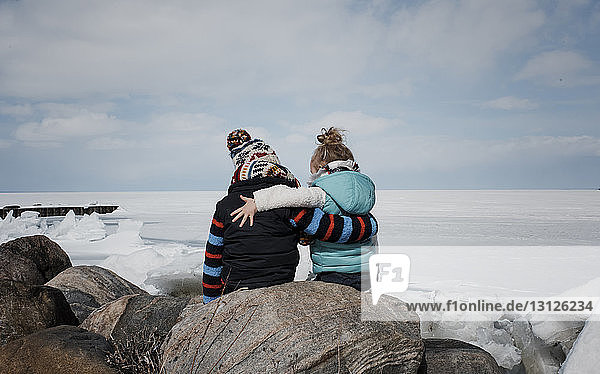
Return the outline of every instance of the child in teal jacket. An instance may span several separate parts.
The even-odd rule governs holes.
[[[296,188],[280,185],[254,192],[254,199],[243,198],[247,204],[231,213],[236,216],[234,221],[242,217],[241,226],[248,217],[253,224],[253,215],[257,212],[283,207],[303,207],[320,208],[327,214],[365,215],[370,212],[375,203],[375,185],[369,177],[361,173],[352,153],[343,142],[341,130],[333,127],[327,130],[323,129],[317,140],[321,143],[315,150],[310,162],[311,176],[308,188]],[[348,285],[360,290],[362,281],[362,289],[369,289],[367,269],[370,256],[377,251],[377,240],[376,236],[362,242],[351,244],[341,243],[347,233],[341,232],[340,243],[331,243],[314,239],[310,245],[313,272],[316,276],[315,280]],[[369,230],[376,222],[370,219],[370,222],[360,221],[361,229]],[[304,232],[314,235],[310,227]],[[337,230],[334,226],[330,234]]]

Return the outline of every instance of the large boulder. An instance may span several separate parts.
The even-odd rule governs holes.
[[[78,321],[61,291],[52,287],[27,284],[10,280],[0,280],[0,346],[39,330],[60,325],[77,325]]]
[[[422,364],[417,374],[453,374],[457,373],[464,374],[501,374],[504,372],[498,365],[492,356],[482,349],[467,343],[450,339],[425,339],[425,356]]]
[[[206,305],[191,302],[185,309],[162,347],[164,369],[170,373],[207,372],[253,372],[356,373],[377,372],[416,373],[422,359],[423,343],[420,337],[418,316],[408,311],[405,303],[384,295],[375,308],[371,305],[370,295],[362,294],[363,304],[372,309],[370,315],[377,316],[376,307],[404,322],[361,320],[361,293],[347,286],[318,282],[293,282],[266,288],[236,291]]]
[[[44,284],[62,271],[72,266],[71,262],[67,254],[63,251],[59,245],[43,235],[36,235],[16,239],[0,245],[0,279],[10,279],[31,284]]]
[[[107,303],[118,299],[123,296],[138,294],[142,294],[147,295],[147,292],[109,270],[96,266],[75,266],[67,269],[56,276],[46,284],[53,287],[60,289],[64,294],[73,311],[80,322],[84,321],[90,313]]]
[[[160,367],[160,347],[171,328],[176,322],[178,317],[190,300],[186,298],[177,298],[166,296],[134,295],[128,295],[105,305],[91,314],[81,325],[81,327],[104,336],[115,346],[116,350],[113,361],[121,368],[124,373],[151,373],[158,372]]]
[[[118,371],[109,365],[107,356],[114,350],[104,337],[73,326],[59,326],[39,331],[14,341],[0,348],[0,372],[15,374],[47,374],[51,373],[72,374],[118,374]]]
[[[137,295],[128,295],[107,304],[90,314],[80,327],[99,334],[116,343],[125,344],[129,342],[137,343],[147,341],[153,336],[162,342],[190,300],[186,298],[178,298],[167,296]]]

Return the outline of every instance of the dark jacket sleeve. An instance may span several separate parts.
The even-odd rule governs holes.
[[[224,284],[221,277],[222,269],[223,239],[224,225],[224,221],[218,217],[218,207],[213,217],[210,227],[208,240],[206,246],[202,280],[203,290],[203,301],[205,304],[221,296]]]
[[[376,219],[371,214],[359,216],[348,216],[329,214],[318,208],[310,209],[292,209],[292,217],[289,222],[295,227],[318,240],[339,243],[347,243],[358,242],[369,238],[377,234],[378,226]]]

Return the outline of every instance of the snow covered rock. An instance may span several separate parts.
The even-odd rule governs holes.
[[[43,235],[36,235],[34,236],[22,237],[0,245],[0,279],[11,279],[30,284],[44,284],[62,271],[72,266],[69,256],[63,251],[59,245]]]
[[[586,322],[585,326],[579,335],[560,370],[559,374],[591,374],[598,373],[600,366],[600,337],[600,321],[590,321]]]
[[[4,373],[19,374],[45,374],[50,373],[73,374],[118,374],[117,370],[110,367],[107,361],[107,354],[113,350],[110,344],[101,336],[73,326],[59,326],[39,331],[14,341],[0,348],[0,371]]]
[[[503,370],[499,367],[493,357],[485,351],[473,345],[460,341],[449,339],[425,339],[425,357],[417,374],[452,374],[456,373],[467,374],[502,374]]]
[[[78,325],[77,320],[60,290],[46,286],[31,285],[11,280],[0,279],[0,346],[39,330],[60,325]]]
[[[165,372],[173,373],[208,372],[212,370],[219,372],[301,372],[322,373],[339,372],[344,373],[387,372],[416,373],[422,359],[424,345],[420,337],[418,317],[413,312],[408,312],[405,303],[384,295],[371,312],[375,314],[379,308],[387,312],[393,311],[400,320],[407,320],[412,322],[376,321],[361,321],[361,293],[347,286],[317,282],[292,282],[266,288],[236,291],[206,305],[191,303],[186,307],[162,347]],[[363,294],[366,306],[370,304],[370,296]]]
[[[109,270],[96,266],[75,266],[65,270],[48,282],[47,285],[60,289],[64,294],[77,318],[81,323],[92,312],[101,306],[107,303],[126,295],[143,294],[147,294],[147,292]]]
[[[134,346],[152,340],[159,346],[166,336],[189,301],[187,298],[177,298],[166,296],[136,295],[127,295],[105,305],[88,316],[80,327],[99,334],[108,339],[116,345],[125,346]]]

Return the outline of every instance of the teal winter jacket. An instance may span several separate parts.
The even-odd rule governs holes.
[[[375,203],[375,185],[369,177],[356,171],[339,171],[334,173],[322,176],[315,180],[312,185],[320,187],[326,192],[326,199],[323,211],[330,214],[364,215],[370,212]],[[356,273],[361,271],[363,266],[367,269],[369,258],[377,249],[377,238],[375,236],[365,241],[351,244],[333,243],[318,241],[311,245],[311,256],[314,273],[329,272]],[[367,228],[377,224],[372,218],[370,222],[363,222]]]

